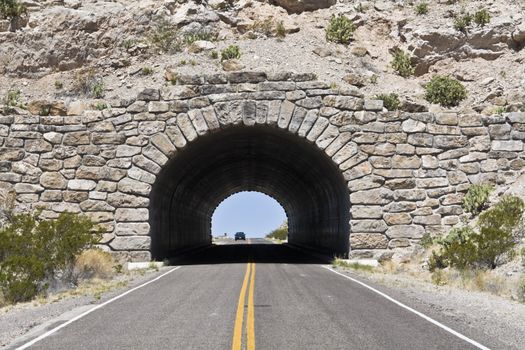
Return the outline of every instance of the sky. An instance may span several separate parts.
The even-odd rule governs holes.
[[[229,197],[221,203],[215,211],[212,217],[212,235],[217,236],[226,233],[231,237],[237,232],[245,232],[246,236],[254,238],[264,236],[281,225],[286,219],[285,211],[279,203],[271,197],[258,192],[240,192]]]

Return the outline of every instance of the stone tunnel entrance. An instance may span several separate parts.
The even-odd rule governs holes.
[[[345,256],[349,253],[350,210],[349,195],[346,182],[337,166],[316,145],[289,133],[270,126],[232,127],[199,138],[177,153],[164,167],[153,186],[150,198],[151,250],[153,259],[163,259],[189,247],[211,244],[211,220],[213,212],[224,199],[239,191],[258,191],[275,198],[284,208],[288,217],[290,243],[306,246],[327,253]]]

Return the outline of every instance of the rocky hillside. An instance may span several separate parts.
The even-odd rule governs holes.
[[[424,97],[424,85],[436,74],[452,76],[465,85],[469,96],[457,107],[463,112],[475,111],[491,114],[525,109],[525,2],[496,0],[447,0],[425,1],[287,0],[179,0],[147,1],[125,0],[103,1],[91,0],[19,0],[28,9],[15,18],[6,15],[0,22],[0,98],[6,104],[28,107],[34,113],[76,114],[87,108],[102,108],[113,99],[134,96],[143,88],[176,82],[177,77],[187,74],[219,72],[225,70],[248,70],[312,72],[335,88],[354,85],[369,97],[384,93],[397,93],[402,103],[402,109],[416,111],[432,108]],[[352,20],[356,29],[348,45],[327,42],[325,29],[333,15],[343,15]],[[399,48],[409,55],[413,73],[403,78],[393,68],[392,61]],[[240,58],[221,61],[221,50],[236,44],[240,49]],[[470,16],[481,10],[489,15],[481,22]]]

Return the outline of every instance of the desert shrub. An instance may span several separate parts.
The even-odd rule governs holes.
[[[382,100],[384,106],[387,110],[392,111],[398,110],[401,104],[398,95],[394,93],[389,93],[391,94],[382,94],[376,95],[375,99],[380,100]]]
[[[241,55],[240,48],[236,45],[231,45],[226,48],[222,50],[221,51],[221,61],[223,61],[233,59],[240,59]]]
[[[266,237],[269,238],[277,239],[282,240],[286,240],[287,238],[288,232],[288,228],[287,224],[283,224],[278,228],[270,232]]]
[[[414,74],[415,69],[412,64],[410,55],[402,50],[397,48],[394,53],[394,57],[391,63],[394,70],[401,76],[406,78]]]
[[[27,14],[27,9],[25,5],[16,0],[0,0],[0,16],[7,19],[15,19],[22,16],[22,15]]]
[[[453,228],[443,239],[438,242],[442,247],[440,256],[439,257],[443,265],[455,267],[460,269],[464,269],[473,265],[477,259],[476,232],[472,227],[466,226]]]
[[[73,271],[76,279],[88,279],[95,278],[106,279],[111,277],[115,272],[114,265],[115,267],[115,262],[111,254],[100,249],[95,248],[85,250],[78,255],[75,260]]]
[[[488,201],[490,194],[494,190],[493,186],[484,184],[475,184],[470,186],[466,194],[463,199],[462,206],[465,211],[474,215],[479,214],[485,207]]]
[[[431,247],[434,243],[434,239],[427,231],[422,237],[420,241],[420,245],[426,249]]]
[[[250,30],[256,33],[258,33],[262,34],[266,36],[271,36],[273,32],[275,24],[273,19],[272,17],[268,17],[268,18],[261,20],[257,20],[250,26]]]
[[[102,102],[98,102],[93,105],[93,106],[95,109],[100,111],[104,110],[108,108],[107,104]]]
[[[141,70],[141,74],[145,76],[150,75],[154,73],[154,69],[150,66],[144,66]]]
[[[120,46],[127,50],[129,50],[138,44],[137,40],[127,38],[129,39],[125,39],[121,42]]]
[[[276,37],[281,38],[281,39],[286,37],[286,29],[283,22],[281,21],[276,24],[275,32],[276,30]]]
[[[219,54],[216,50],[212,50],[210,54],[211,58],[213,59],[217,59],[219,58]]]
[[[439,104],[445,107],[451,107],[459,105],[460,102],[466,98],[467,94],[466,88],[458,81],[450,77],[446,76],[436,75],[431,80],[425,87],[426,90],[425,99],[430,102]]]
[[[483,27],[488,24],[490,23],[491,19],[490,13],[485,9],[481,9],[474,14],[474,23],[475,23],[479,26]]]
[[[339,16],[333,16],[330,20],[329,24],[325,31],[326,31],[326,40],[332,42],[344,44],[346,45],[350,43],[353,37],[353,34],[356,28],[352,21],[345,16],[341,15]]]
[[[519,237],[523,232],[515,232],[522,219],[523,212],[525,208],[525,203],[519,197],[513,196],[504,196],[496,205],[480,214],[478,224],[480,231],[476,238],[477,247],[478,263],[491,268],[497,267],[497,260],[499,256],[510,251],[519,243]]]
[[[150,31],[148,35],[148,39],[157,50],[163,53],[171,54],[180,51],[182,46],[182,41],[179,35],[178,30],[176,26],[170,23],[163,15],[155,19],[153,27]]]
[[[87,217],[69,213],[62,213],[56,220],[40,220],[37,213],[13,215],[9,223],[0,230],[0,289],[5,300],[9,302],[17,302],[29,300],[47,289],[48,282],[55,277],[58,271],[68,271],[73,264],[77,255],[84,249],[99,241],[101,235],[92,232],[95,224]]]
[[[463,15],[455,17],[454,22],[454,28],[459,31],[465,33],[467,33],[468,27],[471,25],[472,21],[472,15],[471,15],[467,13]]]
[[[21,106],[20,100],[21,96],[21,94],[20,90],[8,90],[5,98],[4,101],[5,104],[10,107],[16,107]]]
[[[184,36],[183,40],[186,45],[190,45],[196,41],[216,41],[218,36],[215,32],[208,30],[204,30],[200,29],[202,30],[192,31],[188,32],[184,34]]]
[[[416,14],[421,15],[426,15],[428,12],[428,3],[424,2],[422,2],[417,5],[416,6]]]
[[[440,246],[439,252],[434,252],[429,262],[430,271],[448,266],[460,269],[473,268],[488,268],[493,269],[497,267],[499,257],[511,251],[518,244],[523,233],[516,229],[521,223],[525,204],[519,197],[511,196],[504,196],[496,205],[480,214],[476,227],[463,226],[452,229],[449,234],[438,242]]]
[[[86,68],[80,70],[75,74],[72,88],[75,93],[87,96],[87,97],[102,98],[105,93],[105,87],[101,77],[99,77],[96,72],[93,68]]]
[[[96,98],[103,98],[105,93],[105,86],[102,80],[97,80],[94,84],[91,91],[91,95]]]
[[[436,285],[441,286],[448,284],[448,277],[444,271],[440,270],[435,270],[431,275],[431,282]]]

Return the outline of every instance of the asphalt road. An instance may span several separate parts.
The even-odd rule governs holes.
[[[236,347],[249,350],[254,349],[368,349],[477,349],[473,345],[370,290],[323,267],[326,262],[282,245],[274,245],[262,239],[211,247],[177,264],[181,267],[159,279],[81,318],[34,344],[30,349],[171,349],[231,349]],[[457,331],[482,343],[469,328],[450,320]],[[446,324],[448,320],[441,315],[429,315]]]

